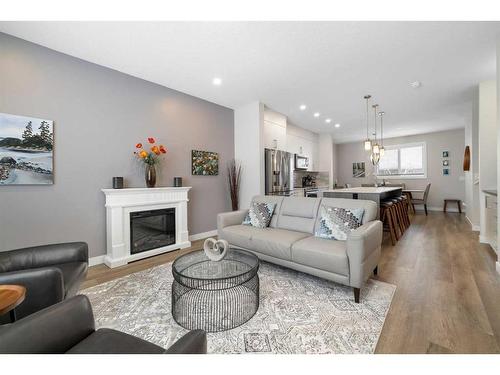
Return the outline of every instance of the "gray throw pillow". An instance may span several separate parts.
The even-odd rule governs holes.
[[[356,208],[350,209],[335,207],[322,206],[320,212],[320,221],[319,226],[315,234],[315,236],[326,239],[347,240],[348,234],[353,230],[362,225],[362,220],[364,213],[364,208]]]
[[[258,228],[265,228],[269,226],[276,204],[274,203],[252,202],[249,211],[244,220],[242,224],[245,225],[251,225]]]

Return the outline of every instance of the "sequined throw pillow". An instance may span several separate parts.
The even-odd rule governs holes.
[[[347,240],[348,234],[353,230],[361,226],[364,212],[363,208],[348,209],[336,207],[328,207],[322,206],[320,212],[321,216],[319,226],[315,234],[315,236],[326,239]]]
[[[261,228],[265,228],[269,226],[276,204],[272,203],[252,202],[249,211],[244,220],[242,224],[245,225],[251,225],[255,227]]]

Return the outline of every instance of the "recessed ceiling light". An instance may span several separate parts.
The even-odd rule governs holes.
[[[301,104],[303,105],[300,105],[299,109],[302,111],[306,110],[307,106],[305,104]]]
[[[334,126],[335,128],[339,128],[341,125],[338,123],[337,122]]]
[[[220,86],[222,83],[222,79],[217,77],[214,77],[212,81],[213,85],[218,86]]]
[[[417,89],[415,88],[420,88],[422,84],[421,83],[420,81],[413,81],[415,82],[411,82],[410,85],[411,87]]]
[[[317,118],[321,115],[319,114],[321,113],[317,112],[316,113],[315,112],[313,116]]]
[[[332,120],[329,118],[328,118],[324,121],[327,123],[331,123]]]

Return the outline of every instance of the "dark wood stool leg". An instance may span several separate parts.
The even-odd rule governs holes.
[[[444,203],[443,212],[446,212],[447,210],[447,200],[445,200]]]
[[[355,303],[359,303],[360,297],[360,288],[353,288],[354,296]]]
[[[399,227],[398,220],[397,209],[395,204],[394,203],[391,207],[391,217],[395,235],[397,241],[398,240],[399,240],[402,234]]]
[[[460,214],[462,213],[461,206],[461,200],[457,200],[458,209]]]
[[[378,266],[376,266],[373,272],[374,272],[374,275],[378,275]]]

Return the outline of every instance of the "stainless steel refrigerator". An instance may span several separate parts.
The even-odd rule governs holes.
[[[265,149],[265,195],[291,195],[293,188],[294,155],[294,154],[284,151],[272,149]]]

